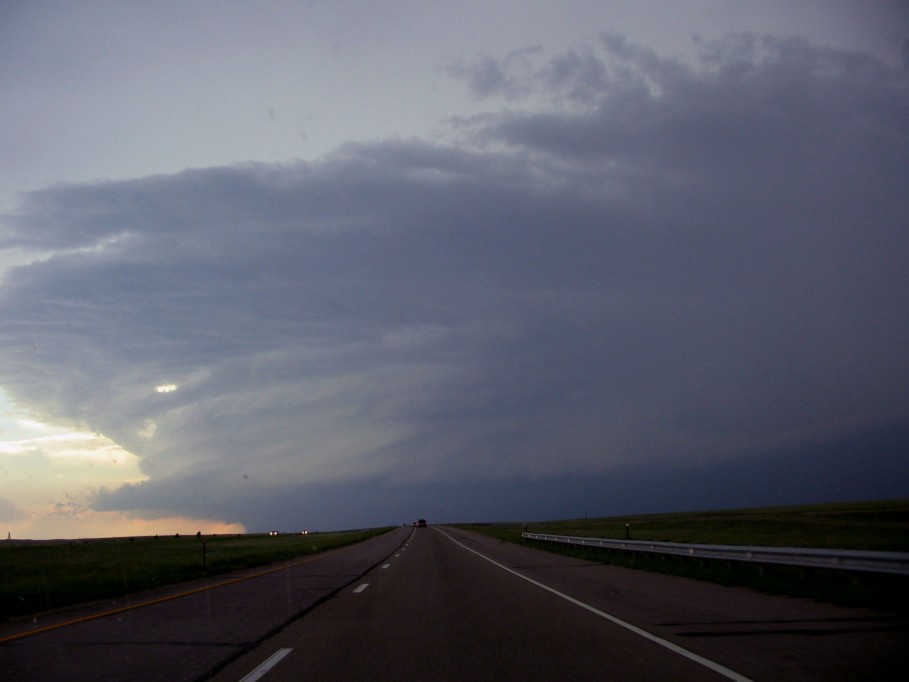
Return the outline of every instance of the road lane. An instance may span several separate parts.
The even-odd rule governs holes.
[[[292,648],[291,653],[268,674],[267,681],[348,679],[449,680],[657,679],[692,680],[726,679],[713,671],[519,579],[456,545],[438,531],[419,529],[388,569],[376,569],[363,579],[371,586],[361,594],[349,589],[338,594],[263,646],[215,679],[235,681],[276,648]]]
[[[626,621],[757,680],[830,680],[851,679],[902,680],[903,654],[909,644],[909,619],[905,616],[759,593],[749,589],[726,587],[702,581],[596,564],[495,540],[477,534],[451,530],[455,538],[514,569]]]
[[[722,675],[502,569],[453,542],[436,529],[420,529],[385,569],[378,567],[362,579],[370,588],[360,593],[345,589],[226,669],[215,680],[235,682],[280,647],[292,650],[264,679],[268,681],[320,679],[470,680],[499,679],[545,680],[556,679],[726,679]],[[906,618],[766,595],[689,580],[600,565],[496,541],[473,533],[443,529],[462,544],[518,572],[744,676],[757,680],[901,679],[895,671],[907,643]]]
[[[257,569],[182,586],[173,586],[155,593],[125,598],[122,603],[90,605],[43,618],[36,626],[53,625],[69,621],[74,623],[20,638],[8,639],[33,629],[24,619],[2,623],[0,636],[0,678],[6,681],[55,679],[61,681],[105,680],[192,681],[207,675],[277,631],[334,592],[358,580],[366,571],[385,562],[413,530],[400,528],[376,538],[329,553],[283,563],[281,570]],[[181,597],[158,602],[159,597],[183,593]],[[90,618],[99,613],[110,612],[114,606],[115,612],[101,618]],[[198,590],[217,583],[220,587]],[[140,607],[122,610],[123,605]]]
[[[450,533],[445,533],[454,543],[489,562],[496,567],[521,579],[540,589],[544,590],[608,621],[634,634],[658,645],[678,655],[688,659],[728,679],[738,682],[749,682],[747,678],[713,661],[647,631],[631,623],[599,609],[566,593],[549,586],[485,555],[480,551],[472,549],[462,542],[452,537]]]

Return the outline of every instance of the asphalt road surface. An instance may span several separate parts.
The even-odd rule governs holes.
[[[904,679],[902,654],[909,643],[909,618],[760,594],[747,590],[591,563],[509,544],[453,528],[401,529],[351,549],[223,586],[10,640],[10,623],[0,627],[0,677],[4,680],[196,680],[277,682],[283,680],[801,680]]]

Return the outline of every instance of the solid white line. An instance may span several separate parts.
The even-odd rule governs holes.
[[[240,680],[240,682],[254,682],[263,676],[273,667],[288,654],[293,650],[290,648],[282,648],[277,651],[270,657],[247,675]]]
[[[365,583],[360,585],[352,592],[356,593],[360,593],[364,591],[368,586],[368,583]]]
[[[750,679],[732,670],[661,638],[618,618],[524,575],[498,562],[463,544],[444,531],[439,531],[458,545],[510,573],[591,612],[680,655],[704,666],[719,674],[737,682],[752,682]]]

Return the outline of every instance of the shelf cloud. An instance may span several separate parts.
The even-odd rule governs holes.
[[[445,71],[489,106],[487,112],[449,120],[446,136],[350,143],[315,161],[237,164],[127,180],[56,185],[24,194],[16,210],[3,218],[0,246],[42,254],[41,259],[8,270],[0,290],[0,386],[36,416],[103,434],[142,459],[143,482],[101,491],[95,509],[210,516],[254,526],[295,504],[323,523],[369,519],[392,498],[395,512],[461,491],[438,512],[465,519],[477,509],[520,514],[531,496],[570,480],[637,482],[675,470],[687,482],[695,471],[733,471],[766,456],[797,463],[800,452],[905,424],[909,413],[909,94],[906,70],[861,53],[817,47],[803,40],[743,34],[700,44],[696,62],[672,59],[608,34],[595,45],[550,56],[538,48],[453,62]],[[861,494],[894,491],[873,480]],[[500,503],[473,500],[469,491],[485,491]],[[861,447],[844,458],[861,461]]]

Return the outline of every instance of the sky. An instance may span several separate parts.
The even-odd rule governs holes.
[[[0,508],[0,528],[16,539],[341,529],[403,523],[544,519],[909,497],[909,11],[902,2],[777,1],[361,3],[334,2],[0,2]]]

